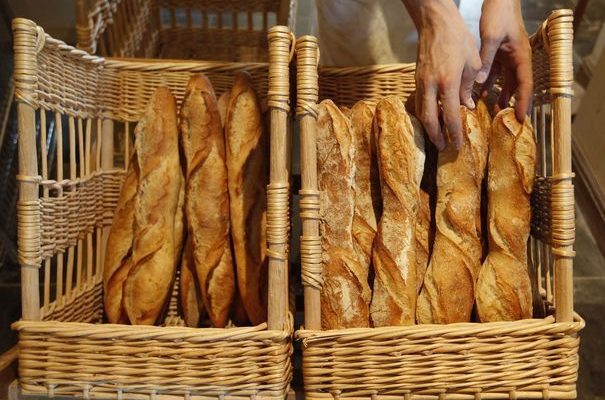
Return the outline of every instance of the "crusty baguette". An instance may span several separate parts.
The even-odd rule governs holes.
[[[179,156],[176,105],[175,99],[166,87],[159,87],[155,92],[146,111],[136,128],[135,148],[139,171],[139,177],[135,202],[133,254],[132,259],[133,265],[124,283],[124,308],[132,324],[153,324],[157,322],[171,292],[177,265],[177,252],[181,245],[174,242],[178,239],[177,226],[177,211],[182,180]]]
[[[213,326],[224,327],[227,323],[235,289],[235,276],[229,236],[230,223],[229,218],[229,198],[227,186],[227,172],[225,158],[225,144],[216,98],[210,81],[204,75],[193,75],[188,83],[181,111],[182,148],[185,156],[187,195],[185,207],[189,238],[192,242],[193,256],[204,308]]]
[[[201,292],[197,279],[193,254],[192,241],[187,239],[185,244],[181,262],[180,285],[180,290],[179,294],[183,317],[186,326],[191,327],[198,327],[203,311],[203,303],[201,297]]]
[[[224,128],[226,120],[227,111],[231,93],[231,91],[225,91],[218,99],[217,104],[220,116],[221,122],[221,127],[223,127]]]
[[[488,217],[487,212],[488,208],[487,181],[487,162],[486,165],[486,173],[485,171],[481,187],[481,197],[480,218],[479,220],[481,224],[480,228],[481,230],[482,252],[482,262],[486,258],[488,250]],[[476,104],[476,113],[480,124],[487,137],[488,147],[492,128],[492,119],[487,106],[483,100],[479,99]]]
[[[419,195],[419,202],[415,230],[416,270],[416,288],[417,294],[419,294],[423,284],[425,274],[428,267],[430,252],[430,238],[431,222],[430,201],[429,194],[420,188]]]
[[[438,193],[435,217],[437,229],[429,266],[425,275],[424,284],[418,299],[417,312],[418,323],[437,323],[441,324],[470,321],[474,302],[474,293],[477,276],[481,265],[482,249],[480,235],[479,209],[481,200],[480,193],[487,155],[487,138],[474,111],[461,106],[460,110],[463,126],[463,144],[459,152],[450,144],[438,155],[437,189]]]
[[[238,72],[235,76],[234,83],[230,96],[225,125],[225,132],[227,147],[227,164],[230,205],[231,231],[237,272],[238,290],[241,295],[249,320],[256,325],[265,322],[267,317],[267,278],[268,260],[266,256],[265,230],[266,226],[266,194],[268,151],[266,147],[268,142],[263,128],[261,108],[249,74],[245,72]]]
[[[489,253],[479,274],[476,291],[477,313],[481,322],[504,321],[532,318],[532,294],[527,261],[527,242],[529,237],[531,212],[530,197],[533,187],[535,174],[536,148],[532,128],[527,117],[524,124],[518,122],[513,109],[509,108],[498,113],[494,120],[489,149],[488,187],[489,205],[488,215],[489,225]]]
[[[414,324],[416,304],[416,272],[415,229],[419,199],[419,190],[424,164],[424,137],[421,129],[415,129],[402,101],[398,97],[390,96],[377,103],[374,121],[374,132],[376,139],[383,207],[373,248],[373,263],[375,276],[371,308],[371,318],[375,327]]]
[[[354,186],[355,196],[355,211],[352,229],[354,244],[358,259],[368,270],[371,262],[372,244],[377,230],[377,222],[381,206],[380,186],[376,156],[375,138],[372,134],[372,125],[374,114],[374,107],[365,102],[361,101],[354,105],[350,111],[351,119],[350,129],[353,137],[355,174]]]
[[[123,284],[132,266],[132,252],[135,196],[137,192],[138,170],[136,163],[136,155],[133,155],[125,178],[114,214],[109,236],[107,241],[103,275],[104,291],[104,305],[107,318],[109,323],[128,323],[128,319],[123,307]]]
[[[322,246],[324,250],[324,283],[321,293],[321,320],[323,329],[331,329],[369,326],[369,305],[371,293],[368,281],[369,268],[360,263],[354,250],[352,230],[355,200],[354,181],[355,176],[353,139],[350,129],[349,121],[332,101],[325,100],[320,103],[318,110],[317,152],[318,166],[318,181],[320,193],[320,205],[322,220],[321,228]]]

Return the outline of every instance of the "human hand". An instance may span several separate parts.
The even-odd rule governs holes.
[[[481,69],[477,76],[476,81],[483,84],[482,94],[491,89],[496,79],[501,72],[504,76],[504,81],[498,104],[501,109],[507,107],[512,95],[517,91],[517,101],[515,105],[516,118],[522,123],[529,110],[533,89],[531,50],[527,33],[524,27],[519,0],[484,0],[480,25],[481,47],[480,51],[482,63]]]
[[[471,97],[473,84],[482,64],[473,36],[465,25],[453,0],[403,0],[419,32],[419,44],[416,74],[416,115],[421,121],[431,141],[441,150],[446,147],[446,141],[439,122],[439,100],[442,108],[444,124],[454,145],[459,149],[462,144],[462,124],[459,108],[461,103],[470,108],[476,107]]]

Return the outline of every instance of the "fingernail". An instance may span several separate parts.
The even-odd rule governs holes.
[[[470,109],[475,109],[476,105],[473,99],[471,98],[470,97],[467,101],[467,104]]]
[[[486,71],[485,70],[481,70],[477,75],[477,76],[475,80],[477,83],[481,84],[485,83],[486,80],[488,75]]]

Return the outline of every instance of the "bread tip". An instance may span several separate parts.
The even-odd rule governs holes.
[[[195,90],[193,89],[208,91],[213,91],[213,87],[210,81],[206,75],[199,73],[197,74],[193,74],[190,78],[187,84],[186,91]]]

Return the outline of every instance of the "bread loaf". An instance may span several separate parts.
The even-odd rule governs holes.
[[[180,286],[180,290],[179,294],[183,317],[186,326],[191,327],[198,327],[199,325],[203,310],[203,304],[201,298],[201,291],[196,276],[195,263],[193,255],[193,250],[191,240],[187,239],[184,249],[181,263]]]
[[[227,174],[225,158],[225,143],[214,91],[208,79],[202,75],[195,75],[189,80],[181,111],[182,148],[186,163],[187,195],[185,209],[189,235],[192,245],[196,273],[201,291],[204,308],[213,326],[222,328],[227,324],[235,287],[235,275],[229,237],[229,198],[227,186]]]
[[[488,188],[489,252],[479,275],[476,292],[477,298],[477,312],[481,322],[518,320],[532,317],[532,295],[527,260],[527,242],[529,237],[531,212],[530,197],[533,187],[535,174],[536,148],[532,128],[527,117],[524,124],[518,122],[513,109],[509,108],[498,113],[494,120],[489,149]]]
[[[266,220],[266,196],[268,152],[266,148],[267,138],[263,130],[260,104],[252,85],[250,74],[238,71],[235,78],[226,115],[225,132],[227,147],[227,164],[230,205],[231,228],[237,273],[238,287],[249,319],[255,325],[265,322],[267,317],[267,297],[266,293],[268,261],[265,254],[266,248],[265,234]]]
[[[226,120],[227,110],[230,98],[231,91],[226,91],[219,97],[217,103],[221,121],[221,127],[225,128],[224,127]]]
[[[354,250],[352,228],[354,215],[355,199],[354,182],[355,176],[353,139],[348,120],[332,101],[326,100],[320,103],[318,110],[317,152],[318,166],[318,184],[320,192],[320,205],[322,220],[321,228],[322,246],[324,250],[324,283],[321,293],[321,319],[323,329],[333,329],[369,326],[369,305],[371,293],[368,281],[368,267],[360,263]]]
[[[381,205],[380,186],[376,156],[376,147],[374,137],[372,133],[372,123],[374,115],[374,107],[360,100],[350,111],[351,119],[350,127],[353,139],[354,153],[353,161],[355,168],[354,190],[355,194],[355,209],[352,229],[354,244],[358,260],[369,270],[371,261],[372,245],[377,228],[377,216],[379,216]]]
[[[428,193],[420,188],[419,195],[419,202],[415,227],[416,231],[415,236],[416,266],[416,292],[419,294],[423,284],[424,278],[428,265],[430,254],[430,236],[431,222],[430,201]]]
[[[104,301],[105,312],[109,323],[128,323],[128,318],[123,307],[123,284],[132,266],[132,252],[135,196],[137,192],[138,172],[136,155],[133,155],[123,183],[114,214],[109,236],[107,241],[103,273]]]
[[[424,280],[424,284],[418,299],[417,312],[418,324],[437,323],[441,324],[470,321],[473,308],[475,284],[481,264],[482,249],[480,235],[479,209],[481,201],[480,192],[487,155],[487,138],[474,111],[461,107],[460,111],[463,128],[463,144],[459,152],[450,143],[438,156],[436,222],[436,235],[429,265]]]
[[[415,130],[402,102],[398,97],[390,96],[377,103],[374,121],[374,132],[376,139],[383,207],[373,248],[373,261],[375,276],[371,308],[371,318],[375,327],[414,324],[416,303],[416,274],[415,227],[419,202],[419,188],[424,165],[424,140],[421,130]]]
[[[177,120],[175,99],[167,88],[159,87],[151,98],[150,104],[136,128],[135,148],[139,175],[134,207],[134,236],[132,260],[132,267],[124,283],[123,294],[124,308],[132,324],[153,324],[157,322],[171,292],[177,265],[178,254],[181,244],[174,242],[179,238],[177,216],[182,177],[179,157]]]

